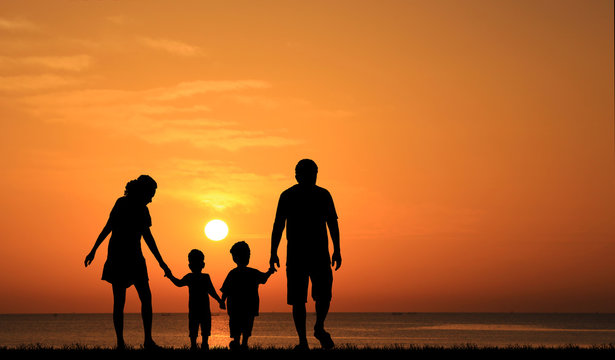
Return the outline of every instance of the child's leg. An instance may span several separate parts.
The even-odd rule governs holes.
[[[201,324],[201,328],[202,342],[201,347],[204,351],[209,349],[208,339],[211,334],[211,314],[207,314],[202,320]]]
[[[242,344],[243,348],[248,346],[248,340],[251,335],[252,330],[254,321],[254,316],[248,315],[244,317],[242,327],[242,333],[243,337]]]
[[[209,336],[202,335],[202,342],[201,346],[202,350],[209,350],[209,346],[208,341]]]
[[[197,347],[197,341],[199,324],[197,320],[194,315],[190,314],[189,315],[189,336],[191,344],[191,349],[195,350]]]
[[[238,320],[241,320],[235,314],[231,313],[229,313],[229,324],[230,336],[232,340],[229,345],[230,350],[234,350],[238,348],[240,344],[241,328],[240,324]]]

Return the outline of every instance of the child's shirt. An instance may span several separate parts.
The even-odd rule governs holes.
[[[216,292],[209,275],[204,273],[188,273],[180,280],[188,286],[189,290],[189,312],[192,314],[210,314],[210,306],[209,295],[214,296]]]
[[[255,269],[248,267],[237,267],[230,271],[225,280],[221,289],[222,293],[227,296],[227,308],[229,315],[238,314],[256,316],[259,314],[259,303],[258,286],[265,283],[268,278],[267,274]]]

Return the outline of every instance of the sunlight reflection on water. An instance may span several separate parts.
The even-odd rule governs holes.
[[[380,313],[331,313],[327,320],[327,327],[338,344],[348,344],[356,346],[427,345],[451,346],[470,343],[482,346],[528,345],[561,346],[572,344],[583,346],[601,345],[615,342],[615,314],[468,314],[420,313],[402,314]],[[0,346],[15,346],[35,344],[58,347],[76,344],[109,347],[114,346],[115,338],[111,314],[49,314],[45,315],[0,315]],[[256,320],[250,343],[254,345],[285,347],[295,346],[297,340],[291,313],[262,313]],[[163,346],[184,347],[189,345],[187,314],[154,314],[153,335],[158,344]],[[211,347],[226,347],[230,341],[227,314],[221,313],[212,317],[212,335],[209,340]],[[139,314],[125,314],[125,338],[128,345],[138,347],[143,343],[142,323]],[[308,314],[308,336],[314,323],[314,314]],[[309,335],[310,347],[319,347],[318,342]]]

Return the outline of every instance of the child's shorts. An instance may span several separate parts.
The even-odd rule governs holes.
[[[198,332],[200,326],[201,329],[201,335],[204,337],[209,337],[211,334],[211,316],[210,312],[205,314],[189,314],[189,335],[191,338],[198,337]]]

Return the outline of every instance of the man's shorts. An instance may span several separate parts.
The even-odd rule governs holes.
[[[332,285],[333,279],[331,266],[327,262],[322,264],[306,266],[287,266],[286,270],[287,274],[287,304],[291,305],[298,304],[303,304],[307,303],[308,284],[311,279],[312,286],[312,299],[315,301],[330,301],[332,297]]]

